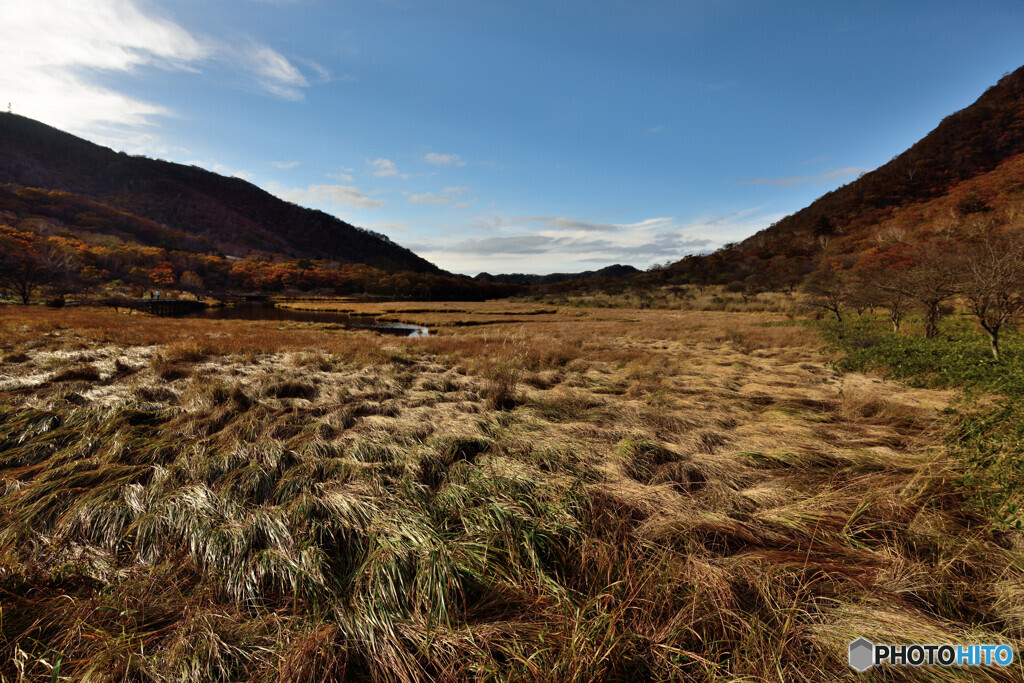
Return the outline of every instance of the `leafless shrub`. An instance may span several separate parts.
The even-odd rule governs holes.
[[[522,372],[522,368],[513,360],[500,360],[488,365],[483,374],[486,384],[480,395],[485,399],[490,408],[498,410],[510,410],[520,403],[520,396],[517,389]]]

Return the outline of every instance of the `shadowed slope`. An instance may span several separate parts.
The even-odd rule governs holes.
[[[3,112],[0,116],[0,182],[67,192],[107,205],[206,240],[229,255],[242,256],[254,251],[317,259],[328,259],[346,263],[362,263],[387,270],[404,270],[427,273],[442,273],[439,268],[377,233],[355,227],[323,212],[304,208],[277,198],[246,181],[222,176],[196,167],[118,153],[24,117]],[[168,249],[175,245],[153,244]]]

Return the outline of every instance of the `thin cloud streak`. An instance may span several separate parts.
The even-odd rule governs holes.
[[[311,185],[305,188],[290,188],[276,182],[271,182],[264,185],[267,191],[282,199],[304,206],[327,207],[332,210],[337,210],[341,208],[351,208],[371,210],[376,209],[383,205],[383,201],[371,197],[357,187],[348,185],[331,185],[321,184]]]
[[[284,99],[291,100],[301,100],[304,96],[302,89],[309,86],[309,82],[300,70],[282,55],[266,45],[253,42],[241,50],[224,50],[230,61],[236,65],[244,65],[257,88]]]
[[[424,160],[432,165],[445,166],[463,166],[467,163],[457,154],[444,154],[431,152],[424,155]]]
[[[507,218],[499,215],[479,215],[445,239],[422,239],[405,245],[444,268],[472,275],[482,271],[543,273],[575,271],[601,267],[616,263],[627,263],[640,267],[677,260],[689,254],[709,252],[726,243],[740,239],[781,218],[781,214],[763,214],[758,207],[723,216],[683,223],[671,217],[655,217],[622,224],[601,223],[563,216],[527,216]]]
[[[449,187],[444,189],[438,194],[430,192],[419,194],[414,194],[409,196],[408,201],[415,204],[436,204],[443,205],[455,202],[469,189],[465,187]],[[465,204],[465,202],[460,202],[460,204]]]

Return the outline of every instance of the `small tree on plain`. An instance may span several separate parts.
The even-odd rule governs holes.
[[[954,264],[954,258],[951,251],[935,244],[925,244],[915,249],[911,256],[914,266],[893,272],[886,286],[918,304],[924,312],[925,336],[930,339],[938,335],[938,322],[942,312],[942,305],[959,292],[958,270]]]
[[[1000,360],[999,342],[1001,329],[1024,314],[1024,238],[1019,233],[1012,235],[991,233],[979,239],[966,250],[960,260],[958,269],[961,277],[960,292],[969,311],[973,314],[989,337],[992,355],[996,361]]]
[[[879,301],[889,312],[889,317],[893,330],[894,334],[899,334],[902,319],[909,307],[910,302],[908,297],[900,291],[893,289],[880,289]]]
[[[804,280],[802,290],[810,296],[809,302],[811,306],[817,307],[832,312],[836,318],[837,322],[842,323],[842,309],[850,294],[850,280],[849,273],[841,269],[841,264],[831,260],[826,260]]]
[[[31,299],[40,289],[54,280],[55,275],[41,256],[38,246],[38,239],[32,234],[9,231],[0,235],[0,290],[6,291],[26,304],[30,303]]]
[[[899,286],[907,269],[915,266],[914,262],[900,249],[881,251],[873,251],[864,256],[856,266],[854,283],[855,295],[864,305],[887,308],[894,335],[899,333],[902,320],[911,304],[910,298],[903,287]]]
[[[862,307],[872,308],[878,306],[886,309],[895,335],[899,333],[903,318],[910,306],[911,302],[910,298],[898,288],[891,286],[892,272],[868,271],[859,273],[854,284],[854,297]]]

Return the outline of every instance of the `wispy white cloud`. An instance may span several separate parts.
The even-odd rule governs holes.
[[[321,184],[311,185],[305,188],[290,188],[276,182],[271,182],[264,185],[267,191],[285,200],[305,206],[324,207],[334,210],[341,208],[375,209],[383,205],[383,201],[370,196],[357,187],[348,185],[331,185]]]
[[[421,255],[449,270],[470,274],[483,271],[540,273],[569,272],[598,268],[615,263],[627,263],[640,267],[677,260],[689,254],[710,251],[726,243],[741,239],[781,218],[781,214],[765,214],[761,208],[752,208],[726,216],[704,218],[685,222],[672,217],[654,217],[626,223],[601,222],[564,216],[541,216],[507,217],[496,215],[478,215],[462,228],[441,236],[406,245]]]
[[[614,224],[589,221],[566,217],[561,217],[540,216],[536,217],[525,217],[517,219],[523,222],[540,223],[544,224],[548,229],[563,231],[590,232],[606,232],[617,231],[627,226],[622,226]]]
[[[738,185],[769,185],[788,186],[806,183],[822,183],[831,180],[860,174],[871,170],[861,166],[850,166],[838,169],[829,169],[817,175],[784,177],[780,178],[772,178],[760,177],[739,182]]]
[[[3,18],[3,48],[0,52],[0,91],[12,102],[13,111],[130,151],[148,151],[159,144],[151,127],[161,118],[175,114],[164,104],[147,101],[109,85],[109,75],[129,75],[147,67],[197,73],[205,66],[218,63],[243,76],[247,87],[289,99],[298,99],[309,82],[297,67],[269,46],[253,41],[232,44],[212,38],[197,36],[136,0],[33,0],[0,0],[0,14]]]
[[[268,46],[255,42],[251,42],[242,49],[225,49],[224,52],[235,66],[242,66],[248,73],[253,84],[259,89],[287,100],[298,100],[303,98],[302,88],[308,87],[309,82],[300,70],[285,57]]]
[[[274,161],[270,163],[274,167],[279,169],[286,170],[293,169],[301,165],[302,161]]]
[[[424,155],[424,160],[431,164],[441,166],[464,166],[466,162],[457,154],[445,154],[432,152]]]
[[[663,124],[659,124],[654,126],[647,129],[647,132],[654,134],[660,133],[664,130],[665,126]]]
[[[354,179],[353,175],[356,169],[344,167],[340,167],[339,172],[331,173],[326,173],[327,177],[342,183],[351,183]]]
[[[171,21],[145,15],[130,3],[102,0],[86,3],[73,0],[54,0],[50,2],[23,2],[19,0],[0,0],[0,13],[3,17],[3,50],[0,54],[0,89],[12,103],[15,112],[43,120],[58,127],[80,133],[99,131],[112,134],[111,128],[146,126],[157,116],[167,116],[171,111],[160,105],[143,101],[99,84],[89,76],[96,72],[129,72],[142,66],[153,65],[174,69],[188,69],[190,64],[210,57],[211,48]]]
[[[409,174],[399,173],[395,163],[389,159],[385,158],[379,158],[374,160],[367,160],[367,164],[370,168],[374,176],[383,178],[394,177],[399,177],[403,179],[409,178]]]
[[[801,165],[809,165],[819,163],[825,161],[828,157],[823,155],[819,155],[801,162]]]
[[[340,75],[335,79],[329,69],[318,63],[309,59],[295,56],[294,60],[303,66],[307,72],[307,76],[313,83],[322,84],[337,80],[350,83],[349,78],[355,79],[347,74]]]
[[[448,204],[456,201],[469,189],[465,187],[449,187],[436,194],[431,192],[420,194],[411,194],[408,198],[409,203],[424,204]],[[468,205],[468,202],[460,202],[459,205]]]
[[[380,177],[392,177],[398,175],[397,167],[391,160],[384,158],[379,158],[375,160],[367,160],[367,164],[373,169],[373,175]]]

